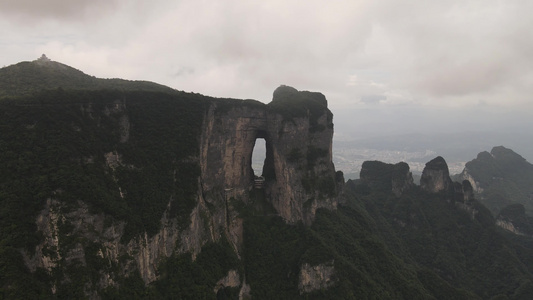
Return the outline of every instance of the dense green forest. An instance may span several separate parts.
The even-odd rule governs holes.
[[[199,133],[206,100],[193,94],[188,94],[177,97],[170,94],[157,92],[126,92],[106,90],[96,91],[73,91],[60,89],[40,92],[30,97],[8,98],[0,101],[1,112],[0,125],[2,135],[0,143],[0,161],[3,168],[0,174],[0,185],[2,245],[2,266],[6,271],[1,274],[5,284],[11,285],[11,280],[29,275],[20,264],[21,258],[16,249],[22,248],[32,250],[40,240],[35,220],[39,211],[43,209],[47,199],[54,198],[62,203],[62,214],[76,209],[78,201],[85,203],[92,213],[104,213],[110,218],[127,222],[123,238],[124,242],[145,231],[151,235],[159,230],[161,217],[171,198],[170,217],[177,217],[183,227],[187,225],[189,213],[196,203],[197,179],[200,170],[197,162],[190,161],[189,156],[197,154]],[[116,166],[113,172],[109,172],[103,153],[121,153],[121,163]],[[128,124],[133,127],[130,131],[127,142],[121,142],[120,121],[124,116],[127,109]],[[128,192],[124,197],[120,195],[119,186]],[[67,249],[76,243],[75,238],[70,245],[62,245]],[[178,170],[183,175],[176,178],[174,171]],[[69,224],[63,224],[66,229],[58,232],[68,232]],[[15,280],[16,284],[26,284],[27,281]],[[85,241],[84,246],[89,247],[92,241]]]

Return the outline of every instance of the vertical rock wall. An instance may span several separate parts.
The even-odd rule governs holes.
[[[254,101],[237,101],[215,102],[210,108],[205,119],[201,143],[201,186],[207,202],[219,208],[228,207],[228,199],[235,198],[248,204],[250,192],[253,188],[253,172],[251,166],[251,159],[254,145],[257,138],[265,138],[267,153],[263,173],[265,177],[265,194],[267,199],[286,222],[291,223],[302,221],[307,224],[311,223],[317,208],[324,207],[332,209],[336,208],[337,185],[335,179],[335,171],[332,161],[332,142],[333,132],[332,115],[327,106],[327,102],[324,96],[318,93],[300,92],[290,87],[281,86],[274,93],[273,101],[267,105]],[[225,218],[232,214],[226,210]]]
[[[92,213],[84,202],[73,199],[77,204],[71,207],[65,206],[62,200],[50,198],[35,222],[45,239],[32,251],[22,251],[26,264],[32,272],[41,267],[51,274],[55,269],[80,263],[85,266],[88,255],[95,256],[105,263],[95,288],[100,289],[115,285],[117,279],[137,271],[146,284],[158,279],[158,263],[175,253],[191,253],[193,260],[206,242],[215,242],[225,235],[239,257],[242,253],[243,221],[239,216],[237,205],[249,205],[254,187],[254,175],[251,165],[252,152],[258,138],[265,138],[267,151],[263,173],[265,180],[261,193],[264,198],[287,223],[311,223],[318,208],[336,209],[338,191],[342,178],[337,183],[332,158],[332,142],[333,132],[332,115],[322,94],[298,91],[289,87],[282,86],[275,91],[273,101],[268,105],[252,100],[211,100],[203,118],[198,155],[185,158],[198,163],[200,167],[196,204],[188,216],[188,224],[180,227],[178,218],[171,214],[172,199],[168,199],[166,210],[161,214],[159,231],[151,234],[145,232],[137,235],[127,241],[123,240],[126,223],[102,213]],[[116,119],[117,139],[118,143],[128,143],[130,138],[130,119],[123,103],[114,102],[103,107],[103,115]],[[116,183],[112,188],[118,188],[120,198],[124,199],[127,192],[122,189],[115,175],[116,170],[120,167],[130,170],[141,167],[124,164],[120,151],[102,153],[105,170]],[[75,236],[95,244],[98,248],[97,254],[87,254],[82,244],[77,243],[67,251],[63,251],[63,240]],[[91,105],[82,106],[82,113],[91,119],[99,114]],[[241,277],[236,272],[230,284],[222,282],[224,286],[236,286]],[[249,293],[249,288],[243,280],[243,294]],[[95,162],[95,156],[80,161]],[[70,225],[61,227],[60,223]]]
[[[441,157],[439,156],[427,163],[423,171],[420,182],[420,185],[422,189],[428,192],[435,193],[442,191],[446,191],[452,187],[452,182],[449,176],[449,170],[446,161]]]

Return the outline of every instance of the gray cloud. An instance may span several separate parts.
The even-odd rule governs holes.
[[[383,95],[365,95],[361,97],[361,100],[363,103],[372,104],[378,103],[387,99],[387,97]]]
[[[451,122],[460,126],[484,128],[490,123],[483,121],[492,112],[506,112],[494,119],[498,126],[513,123],[514,128],[529,128],[524,115],[533,110],[533,34],[532,1],[461,0],[441,1],[411,0],[355,1],[351,0],[325,1],[250,1],[228,0],[224,1],[170,0],[136,1],[116,0],[40,1],[19,0],[0,2],[0,33],[2,37],[0,66],[33,59],[45,52],[50,58],[73,66],[95,76],[151,80],[179,89],[221,97],[251,98],[269,102],[274,89],[281,84],[291,85],[301,90],[319,91],[325,94],[336,117],[336,131],[352,134],[416,130],[446,130]],[[479,114],[480,107],[486,114]]]
[[[491,93],[504,86],[515,86],[518,79],[531,76],[531,69],[526,67],[533,64],[532,46],[533,42],[533,34],[530,29],[533,22],[528,16],[533,6],[532,1],[514,1],[510,2],[492,1],[441,1],[437,3],[422,1],[409,1],[395,6],[391,1],[380,6],[380,24],[384,27],[400,55],[404,59],[404,63],[396,63],[403,76],[401,83],[411,89],[417,90],[427,97],[432,97]]]
[[[60,0],[32,1],[34,0],[4,0],[0,2],[0,14],[17,19],[21,21],[29,21],[33,22],[45,19],[54,20],[63,20],[74,21],[81,17],[86,17],[87,14],[99,14],[114,10],[117,6],[118,0],[70,0],[66,1]]]

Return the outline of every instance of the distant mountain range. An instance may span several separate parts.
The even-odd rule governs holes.
[[[425,162],[438,155],[446,158],[452,175],[461,173],[466,163],[474,158],[478,153],[497,145],[505,145],[517,152],[530,161],[533,159],[533,149],[531,145],[531,133],[516,131],[511,133],[497,130],[471,131],[467,128],[459,132],[410,133],[389,136],[380,136],[360,138],[357,132],[353,133],[353,140],[334,140],[334,162],[337,167],[347,173],[349,178],[357,178],[362,163],[367,160],[378,160],[390,163],[402,161],[407,162],[411,167],[413,174],[420,174],[424,167]],[[338,130],[346,130],[344,127]]]

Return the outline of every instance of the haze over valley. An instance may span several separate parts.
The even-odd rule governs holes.
[[[274,89],[283,83],[301,90],[319,91],[324,94],[335,117],[335,141],[337,146],[357,155],[364,155],[365,149],[375,149],[379,157],[392,157],[394,151],[409,152],[408,157],[427,150],[448,157],[452,164],[464,162],[481,150],[496,145],[506,145],[533,161],[533,102],[533,54],[533,21],[528,13],[533,10],[533,2],[527,0],[509,1],[457,1],[433,2],[415,0],[402,3],[395,1],[335,1],[326,5],[321,1],[275,1],[246,3],[236,0],[219,2],[157,0],[153,1],[93,1],[77,0],[68,2],[52,0],[36,3],[29,1],[4,1],[0,3],[0,31],[2,35],[0,66],[7,66],[22,61],[32,60],[44,53],[50,58],[101,78],[118,78],[153,81],[178,90],[219,97],[256,100],[269,104]],[[442,144],[463,146],[452,158]],[[359,145],[347,147],[339,141],[360,141]],[[391,137],[395,142],[383,146]],[[345,173],[356,169],[346,167]],[[391,151],[390,155],[379,151]]]

